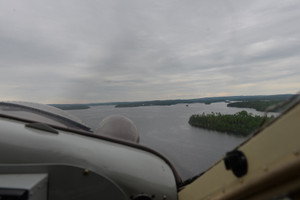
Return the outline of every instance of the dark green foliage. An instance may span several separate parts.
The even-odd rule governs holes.
[[[253,108],[258,111],[265,111],[271,106],[277,105],[278,104],[282,102],[283,101],[278,100],[276,101],[250,101],[236,102],[227,104],[228,107],[248,108]],[[274,109],[276,110],[270,110],[270,111],[274,112],[278,112],[281,110],[279,109]]]
[[[274,116],[265,118],[257,115],[253,116],[252,113],[247,113],[246,111],[242,111],[232,115],[227,114],[223,115],[219,113],[204,114],[204,113],[200,115],[192,115],[189,120],[189,124],[196,127],[205,128],[210,130],[214,130],[222,132],[227,132],[227,133],[239,136],[247,136],[258,128],[260,127],[260,126],[264,121],[264,120],[268,121],[273,118],[273,117]]]

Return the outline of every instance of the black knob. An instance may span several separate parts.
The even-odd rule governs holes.
[[[227,153],[225,158],[224,159],[225,166],[227,170],[232,170],[235,176],[240,177],[244,176],[247,172],[248,167],[247,164],[247,160],[245,156],[241,151],[235,150],[231,152],[229,152]]]

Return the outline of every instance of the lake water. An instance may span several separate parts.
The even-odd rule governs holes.
[[[119,114],[129,118],[134,122],[140,135],[140,144],[147,146],[161,153],[171,161],[179,173],[183,180],[190,178],[204,171],[222,157],[227,152],[233,149],[245,139],[226,134],[199,128],[192,127],[188,123],[189,117],[193,114],[198,114],[215,112],[219,112],[223,114],[233,114],[243,110],[258,115],[263,115],[264,113],[255,111],[254,109],[246,109],[227,107],[225,103],[221,102],[208,105],[199,103],[189,104],[188,107],[184,104],[180,104],[168,106],[151,106],[143,107],[121,108],[116,108],[113,106],[94,106],[89,109],[83,110],[70,110],[68,112],[78,117],[89,126],[93,129],[107,116],[115,114]]]

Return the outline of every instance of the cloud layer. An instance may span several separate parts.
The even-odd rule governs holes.
[[[0,88],[1,100],[19,100],[46,103],[72,103],[188,98],[209,96],[294,93],[300,89],[300,25],[300,2],[296,0],[278,1],[271,0],[237,1],[195,0],[181,1],[175,0],[155,1],[109,0],[98,1],[94,0],[79,1],[69,0],[62,1],[14,0],[2,0],[0,4]]]

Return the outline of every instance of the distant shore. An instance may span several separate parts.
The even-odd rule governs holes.
[[[260,111],[263,112],[267,110],[271,112],[278,112],[284,108],[272,108],[272,106],[275,106],[279,104],[284,101],[274,100],[267,101],[263,100],[259,100],[261,101],[246,101],[230,103],[227,104],[227,107],[247,108],[252,108],[256,110],[256,111]]]
[[[165,100],[139,101],[131,102],[116,102],[100,103],[78,104],[49,104],[52,106],[65,110],[88,109],[93,106],[100,106],[111,105],[117,108],[131,107],[152,106],[168,106],[178,104],[186,104],[186,105],[194,103],[202,103],[209,104],[219,102],[224,102],[229,103],[228,106],[231,107],[240,107],[247,106],[243,108],[253,108],[259,111],[263,110],[266,106],[262,109],[257,107],[258,104],[263,104],[267,105],[272,104],[286,100],[293,96],[293,94],[282,94],[278,95],[266,95],[244,96],[237,96],[215,97],[209,97],[193,99],[187,99]],[[239,102],[247,102],[243,104],[236,104]],[[258,101],[264,102],[266,103],[257,103]],[[255,104],[248,102],[257,102]],[[234,101],[236,103],[230,103]]]
[[[151,101],[129,102],[124,102],[118,103],[114,106],[118,108],[125,107],[130,107],[153,106],[168,106],[177,104],[181,104],[202,103],[209,104],[219,102],[225,102],[229,103],[229,108],[230,107],[234,107],[251,108],[257,109],[259,111],[264,111],[268,106],[273,105],[288,99],[294,95],[291,94],[283,94],[279,95],[267,95],[245,96],[238,96],[216,97],[211,97],[194,99],[176,100],[155,100]],[[230,103],[231,101],[245,102],[247,103],[241,104]]]

